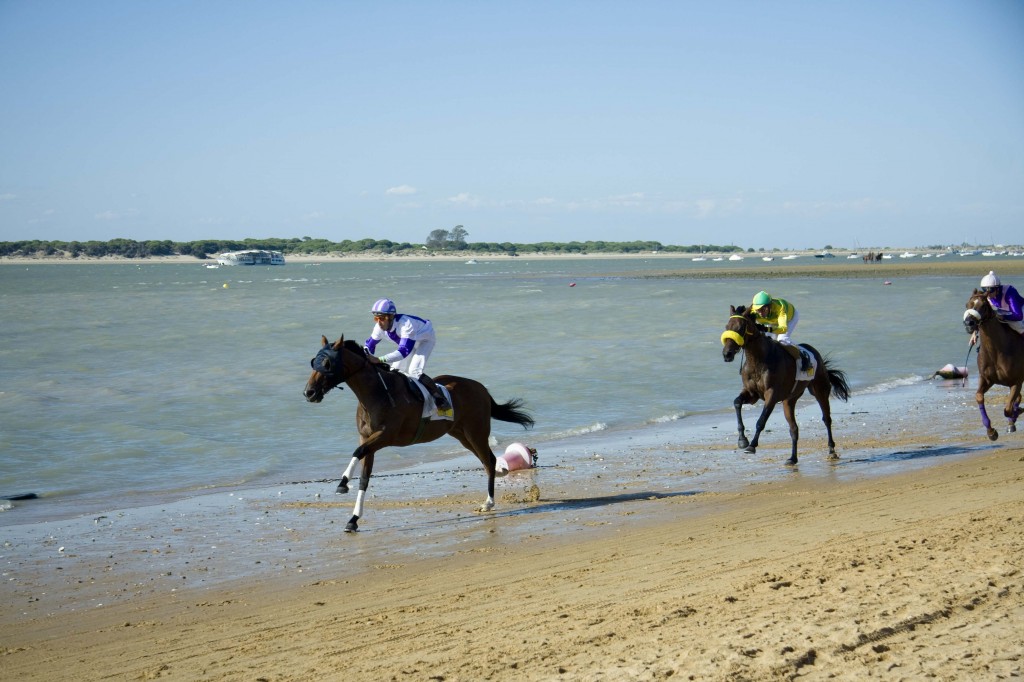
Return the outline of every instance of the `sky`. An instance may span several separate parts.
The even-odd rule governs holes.
[[[0,240],[173,240],[268,238],[381,239],[422,244],[433,230],[464,226],[470,242],[659,241],[664,244],[734,244],[744,248],[905,247],[951,244],[1019,244],[1024,242],[1024,3],[1018,0],[692,1],[430,1],[0,0]]]

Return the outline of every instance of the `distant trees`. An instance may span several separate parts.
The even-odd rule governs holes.
[[[469,235],[462,225],[456,225],[451,231],[440,229],[431,230],[426,240],[425,245],[428,249],[441,250],[464,250],[467,248],[466,237]]]
[[[722,246],[708,244],[696,245],[665,245],[657,241],[612,242],[599,240],[587,241],[522,243],[502,242],[467,242],[469,233],[461,224],[449,230],[439,229],[431,231],[424,245],[369,238],[336,242],[321,238],[308,237],[283,239],[279,238],[232,240],[205,239],[188,242],[161,240],[136,241],[124,238],[102,241],[73,242],[33,240],[0,243],[0,257],[57,257],[74,258],[85,257],[100,258],[108,256],[139,258],[180,255],[192,256],[202,260],[219,253],[249,249],[277,250],[287,254],[306,255],[385,254],[398,255],[422,252],[424,248],[433,251],[460,251],[481,254],[497,254],[513,256],[537,253],[565,254],[612,253],[699,253],[706,252],[729,253],[744,250],[734,245]]]

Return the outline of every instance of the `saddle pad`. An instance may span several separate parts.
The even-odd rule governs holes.
[[[802,381],[808,381],[813,380],[816,372],[817,365],[817,361],[813,353],[812,353],[802,346],[797,345],[802,356],[808,358],[808,369],[805,373],[800,370],[800,365],[797,366],[797,380]]]
[[[453,421],[454,417],[454,413],[453,408],[440,412],[437,408],[433,397],[422,383],[411,377],[406,376],[407,381],[413,385],[418,389],[423,397],[423,408],[421,417],[424,419],[435,420],[444,420]],[[441,384],[437,384],[440,390],[443,392],[451,406],[451,395],[447,388]]]

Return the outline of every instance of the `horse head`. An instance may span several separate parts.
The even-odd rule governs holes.
[[[327,392],[345,382],[352,371],[346,372],[345,363],[342,353],[346,350],[344,336],[340,337],[333,345],[329,343],[326,337],[322,335],[321,339],[322,347],[310,362],[313,370],[304,389],[303,394],[308,402],[318,403],[322,401]]]
[[[963,316],[963,323],[967,332],[972,333],[976,332],[982,323],[994,317],[994,312],[988,301],[986,294],[975,288],[967,303],[965,312]]]
[[[753,312],[742,306],[736,307],[730,306],[730,317],[727,322],[725,331],[721,334],[721,341],[723,345],[723,358],[725,362],[731,362],[748,340],[759,335],[760,331],[756,323]]]

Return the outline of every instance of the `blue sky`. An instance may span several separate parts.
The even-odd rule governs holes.
[[[0,0],[0,241],[316,237],[334,240],[371,238],[422,243],[431,231],[463,225],[473,242],[655,239],[667,244],[735,244],[745,248],[1024,243],[1024,3],[1015,0],[803,2],[446,2],[73,1]]]

